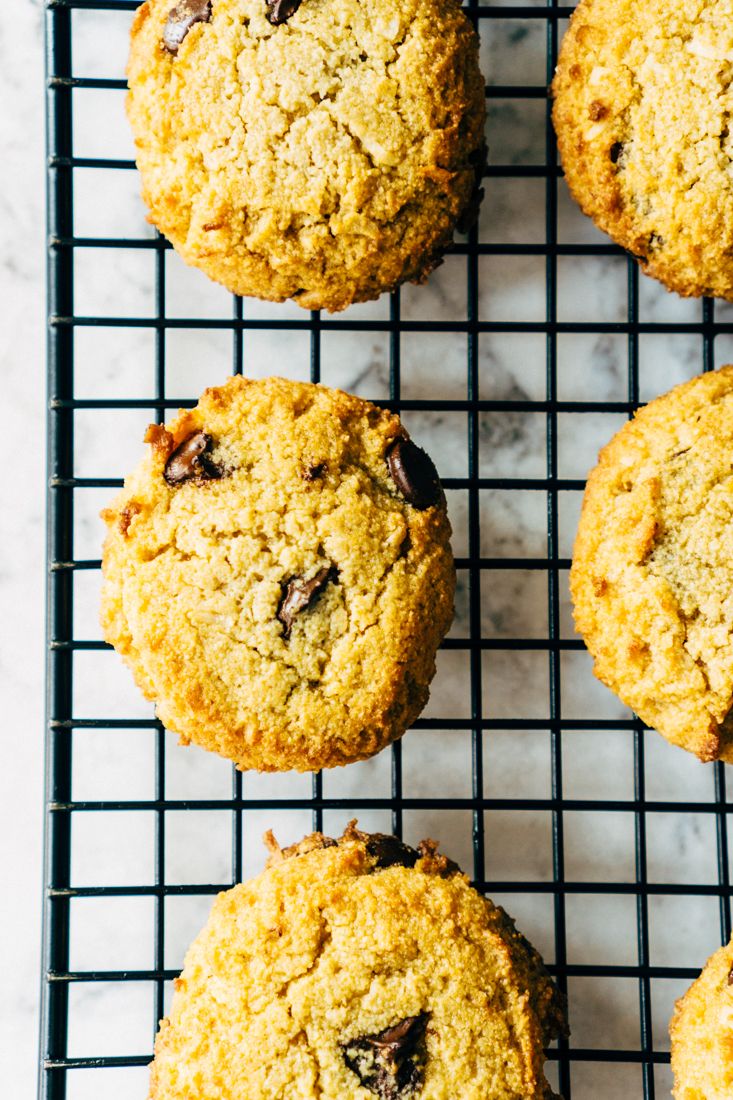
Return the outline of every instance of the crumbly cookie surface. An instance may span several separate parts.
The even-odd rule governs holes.
[[[436,649],[451,621],[455,578],[444,495],[431,462],[408,438],[397,416],[337,390],[274,378],[254,382],[238,377],[205,392],[197,407],[148,432],[149,452],[103,517],[109,527],[103,558],[102,624],[105,636],[125,658],[146,696],[156,701],[159,718],[182,738],[227,756],[243,768],[304,770],[332,766],[371,755],[404,732],[423,708],[434,671]]]
[[[456,0],[279,0],[269,6],[266,0],[182,0],[173,33],[168,22],[173,0],[146,0],[133,23],[129,69],[128,113],[134,134],[145,199],[152,220],[185,259],[236,293],[334,311],[374,297],[406,280],[423,282],[451,241],[456,224],[476,200],[477,174],[483,168],[484,84],[478,66],[477,36]]]
[[[555,99],[553,115],[566,180],[577,202],[614,240],[639,258],[643,270],[682,295],[713,295],[733,300],[733,140],[728,127],[733,105],[733,0],[580,0],[562,45],[553,88]]]
[[[391,837],[360,833],[352,823],[338,842],[316,834],[281,854],[276,846],[267,870],[255,879],[218,896],[208,923],[189,949],[168,1018],[161,1023],[151,1075],[151,1100],[309,1100],[447,1100],[548,1100],[553,1095],[543,1074],[544,1045],[566,1030],[563,1002],[537,955],[503,911],[472,890],[465,876],[428,841],[417,852]]]
[[[733,945],[729,944],[711,956],[699,977],[677,1003],[670,1027],[672,1042],[671,1050],[675,1100],[729,1100],[733,1093]]]
[[[733,367],[728,366],[684,383],[640,410],[600,453],[599,463],[588,479],[570,576],[576,625],[595,659],[594,672],[648,723],[672,742],[697,754],[700,759],[733,761],[733,740],[730,714],[733,703]]]

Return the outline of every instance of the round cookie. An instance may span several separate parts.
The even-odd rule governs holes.
[[[134,19],[128,73],[128,108],[150,220],[169,238],[183,259],[238,294],[279,301],[291,298],[306,309],[341,310],[352,303],[374,298],[405,281],[423,282],[451,243],[455,226],[466,226],[477,213],[484,162],[485,91],[478,65],[478,38],[457,0],[186,0],[146,0]]]
[[[586,488],[570,577],[576,624],[595,660],[595,674],[641,717],[673,743],[697,754],[700,759],[733,761],[733,386],[733,367],[729,366],[684,383],[640,410],[601,452]]]
[[[404,733],[426,704],[438,646],[451,621],[455,580],[445,499],[432,461],[408,437],[397,416],[358,398],[320,386],[274,378],[257,381],[234,377],[221,387],[206,390],[197,407],[147,432],[151,449],[103,517],[109,527],[103,557],[102,624],[105,638],[124,656],[145,696],[156,701],[159,719],[183,738],[229,757],[242,768],[307,770],[342,764],[371,755]]]
[[[672,1042],[671,1051],[675,1100],[729,1100],[733,1093],[733,944],[729,944],[712,955],[699,976],[687,992],[677,1003],[670,1027]]]
[[[393,837],[358,832],[352,822],[338,842],[317,833],[281,852],[270,835],[273,856],[262,875],[218,896],[208,922],[187,953],[168,1019],[162,1021],[151,1076],[150,1100],[354,1100],[446,1100],[549,1100],[553,1095],[543,1073],[544,1045],[566,1031],[563,1001],[537,954],[503,911],[477,893],[459,869],[425,840],[416,851]]]
[[[553,115],[561,158],[570,191],[585,213],[616,242],[639,258],[642,270],[683,296],[711,295],[733,299],[733,136],[728,132],[733,96],[729,70],[733,51],[733,0],[646,0],[581,0],[572,16],[561,50],[552,89],[555,99]]]

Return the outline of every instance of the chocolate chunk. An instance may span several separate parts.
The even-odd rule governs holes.
[[[400,1057],[413,1052],[417,1043],[424,1033],[427,1025],[428,1013],[422,1013],[417,1016],[406,1018],[396,1025],[381,1032],[367,1040],[389,1061],[393,1063]]]
[[[164,468],[164,478],[172,486],[191,480],[202,481],[220,479],[223,475],[223,469],[211,460],[208,453],[211,449],[213,439],[204,431],[197,431],[188,437],[173,451]]]
[[[470,197],[457,222],[457,228],[460,233],[466,234],[477,222],[481,205],[485,192],[481,184],[483,178],[487,171],[488,145],[484,142],[479,148],[469,155],[469,162],[474,170],[474,186]]]
[[[366,848],[368,853],[375,858],[378,868],[386,868],[392,866],[414,867],[420,856],[416,850],[408,846],[395,836],[382,834],[373,834],[366,840]]]
[[[277,617],[284,626],[283,638],[289,637],[293,621],[296,615],[310,606],[331,580],[336,578],[336,570],[332,567],[323,567],[309,581],[298,577],[291,579],[288,583],[283,597],[278,608]]]
[[[616,164],[619,159],[623,149],[623,145],[619,142],[616,142],[611,145],[609,152],[609,156],[612,163]]]
[[[268,9],[266,17],[272,25],[277,26],[286,23],[289,18],[296,13],[302,0],[266,0]]]
[[[733,985],[733,966],[731,966],[731,967],[728,974],[728,986]]]
[[[438,473],[432,461],[425,451],[415,445],[410,439],[398,438],[391,446],[387,453],[386,459],[390,474],[399,490],[409,503],[419,510],[424,510],[438,503],[441,491]]]
[[[327,466],[326,462],[320,462],[320,463],[309,465],[303,472],[303,479],[309,482],[320,479],[327,470]]]
[[[210,22],[212,11],[212,5],[211,0],[179,0],[175,7],[170,11],[163,31],[163,46],[167,52],[176,55],[180,46],[184,40],[192,26],[197,23],[206,23]]]
[[[419,1056],[418,1047],[424,1035],[429,1017],[428,1013],[422,1013],[416,1016],[409,1017],[377,1034],[357,1038],[342,1046],[344,1059],[348,1067],[359,1079],[362,1085],[383,1100],[406,1100],[416,1096],[423,1083],[422,1060]]]

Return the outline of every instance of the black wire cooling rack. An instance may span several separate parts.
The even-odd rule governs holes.
[[[188,310],[170,304],[185,268],[160,236],[120,228],[119,179],[136,187],[129,148],[111,149],[125,86],[118,31],[137,5],[129,0],[47,0],[49,303],[48,416],[49,489],[48,692],[44,974],[40,1094],[50,1100],[145,1096],[145,1069],[185,943],[202,923],[210,897],[256,867],[256,839],[276,816],[294,837],[311,827],[335,829],[352,816],[417,840],[416,831],[440,837],[471,873],[477,886],[505,904],[537,943],[569,999],[573,1036],[550,1051],[550,1074],[566,1100],[669,1095],[667,1021],[672,1003],[731,927],[725,768],[704,768],[650,733],[592,680],[585,654],[568,621],[566,592],[572,531],[592,453],[640,403],[679,379],[717,365],[733,332],[732,313],[710,302],[684,304],[658,291],[567,203],[556,156],[547,90],[568,9],[551,4],[468,6],[480,30],[488,79],[490,165],[482,220],[423,289],[402,291],[375,307],[329,316],[227,298],[223,312],[190,308],[212,288],[196,273]],[[100,565],[87,518],[111,495],[138,452],[123,448],[130,420],[160,420],[216,379],[178,369],[186,346],[201,363],[218,353],[234,372],[252,371],[263,338],[298,351],[300,376],[346,386],[352,350],[368,345],[378,365],[366,395],[400,410],[441,466],[454,524],[459,582],[458,619],[442,650],[433,701],[413,732],[370,765],[281,782],[238,772],[197,750],[180,750],[130,689],[117,710],[110,706],[122,667],[101,641],[81,597],[96,601]],[[142,259],[150,265],[133,304],[125,307],[125,265]],[[89,122],[91,96],[108,97],[110,125]],[[88,309],[90,282],[112,292],[112,306]],[[435,367],[430,387],[414,385],[420,363]],[[442,309],[434,311],[430,286],[443,287]],[[291,359],[285,354],[268,369],[288,374]],[[460,459],[442,462],[450,434]],[[199,782],[216,766],[220,769],[213,787]],[[145,864],[139,876],[120,856]]]

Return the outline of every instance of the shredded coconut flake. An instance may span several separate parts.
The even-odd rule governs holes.
[[[588,80],[588,85],[596,85],[601,83],[609,74],[609,69],[603,66],[595,66],[590,73]]]
[[[591,141],[593,140],[601,134],[605,132],[606,128],[604,124],[599,122],[592,126],[586,131],[585,136],[586,140]]]

